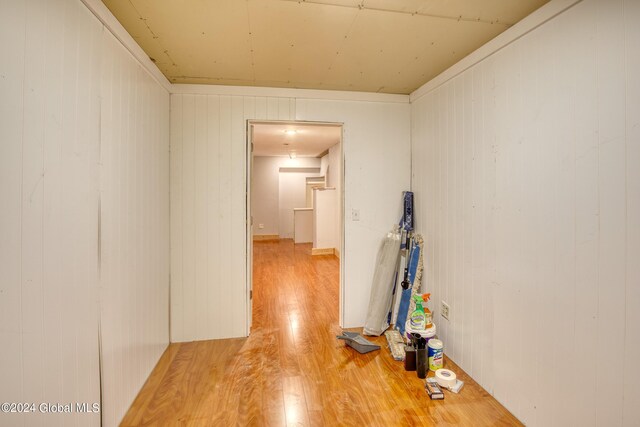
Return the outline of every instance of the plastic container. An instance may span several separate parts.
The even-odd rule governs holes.
[[[411,328],[409,319],[406,321],[405,328],[405,337],[410,341],[411,341],[413,333],[417,333],[427,340],[427,344],[430,339],[436,336],[436,328],[435,324],[428,328],[423,330],[415,330]]]
[[[404,367],[406,371],[416,371],[416,349],[410,346],[405,346],[405,354]]]
[[[429,370],[434,372],[439,369],[443,368],[443,341],[436,339],[430,339],[428,342],[428,354]]]

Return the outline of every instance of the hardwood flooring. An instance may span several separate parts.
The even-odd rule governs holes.
[[[289,239],[275,242],[254,242],[254,313],[252,333],[249,338],[171,344],[161,359],[123,420],[122,425],[255,426],[346,426],[522,425],[509,412],[451,361],[446,360],[445,366],[455,371],[466,384],[459,395],[446,392],[445,401],[431,401],[424,390],[424,382],[416,377],[415,372],[404,372],[403,363],[392,360],[383,337],[371,339],[382,346],[381,350],[362,356],[334,337],[342,331],[338,325],[338,298],[339,260],[334,256],[311,256],[310,244],[295,245]]]

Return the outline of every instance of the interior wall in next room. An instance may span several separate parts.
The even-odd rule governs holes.
[[[315,172],[300,171],[295,169],[290,169],[280,170],[279,175],[279,232],[280,238],[285,238],[290,239],[294,238],[294,208],[307,208],[307,178],[320,176],[320,159],[314,158],[310,158],[307,162],[313,165]],[[292,159],[293,163],[299,159]]]
[[[280,209],[281,198],[280,187],[280,168],[309,167],[320,168],[320,159],[303,157],[292,159],[288,157],[266,156],[255,156],[253,160],[251,204],[253,219],[253,235],[278,235],[286,238],[286,231],[284,236],[280,231],[281,214]],[[293,207],[304,207],[305,187],[304,182],[301,187],[302,197],[302,205]],[[317,174],[302,174],[306,176],[317,176]],[[261,223],[265,228],[259,229]]]
[[[343,214],[342,209],[343,197],[342,188],[343,166],[341,149],[341,142],[329,148],[329,152],[321,158],[321,174],[326,176],[326,187],[335,188],[335,205],[333,222],[334,226],[332,234],[329,238],[332,243],[331,246],[338,250],[337,256],[342,246],[342,222]]]
[[[438,331],[445,344],[445,353],[527,425],[640,425],[640,254],[640,79],[640,2],[633,0],[584,0],[412,102],[413,179],[418,229],[425,237],[425,285],[431,293]],[[440,316],[440,301],[450,303],[449,322]]]

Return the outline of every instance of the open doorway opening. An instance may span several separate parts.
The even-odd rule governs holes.
[[[330,328],[338,328],[342,321],[342,259],[344,240],[344,220],[342,123],[263,121],[248,121],[247,194],[247,219],[248,289],[247,296],[249,333],[260,327],[272,328],[279,322],[289,321],[292,330],[299,324],[322,321]]]

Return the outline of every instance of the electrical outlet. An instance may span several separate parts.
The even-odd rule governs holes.
[[[360,219],[360,213],[358,209],[352,209],[352,221],[359,221]]]
[[[264,229],[264,224],[259,224],[258,227],[260,229]]]
[[[450,307],[446,302],[442,301],[441,302],[441,316],[448,320],[449,320],[450,311]]]

